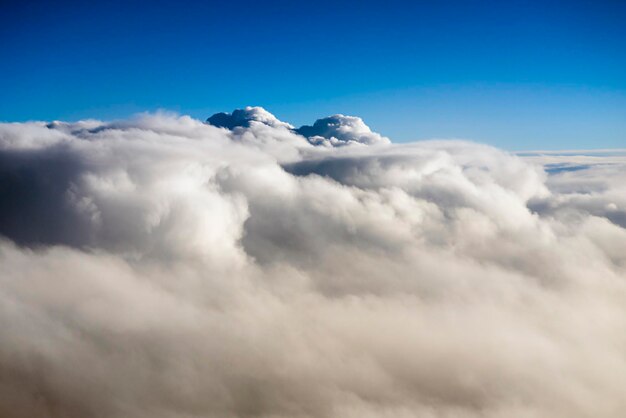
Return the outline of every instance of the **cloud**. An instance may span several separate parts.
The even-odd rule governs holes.
[[[316,120],[312,126],[305,125],[295,130],[297,133],[306,137],[313,144],[322,144],[328,146],[338,146],[355,143],[371,145],[374,144],[386,144],[390,142],[389,139],[384,137],[377,133],[371,131],[361,118],[352,116],[346,116],[339,114]]]
[[[305,125],[295,130],[291,124],[280,121],[273,115],[261,107],[248,107],[241,109],[237,109],[230,113],[216,113],[207,119],[207,123],[214,126],[237,131],[238,128],[250,128],[253,124],[258,128],[263,125],[275,128],[283,127],[305,137],[307,141],[314,145],[320,145],[331,147],[359,144],[371,145],[378,144],[390,144],[389,139],[374,132],[359,117],[349,116],[338,114],[316,120],[312,126]]]
[[[224,129],[184,116],[159,113],[113,122],[0,124],[0,415],[15,417],[415,417],[622,416],[626,406],[622,393],[626,382],[626,244],[624,182],[626,162],[621,154],[513,155],[485,145],[459,141],[427,141],[411,144],[349,139],[367,133],[358,122],[325,122],[296,131],[249,107],[254,117]],[[338,138],[343,131],[343,147],[305,140],[303,136]]]
[[[576,216],[584,219],[590,215],[605,218],[626,229],[626,167],[626,152],[622,150],[601,150],[597,151],[568,152],[564,153],[528,153],[526,158],[536,163],[542,164],[550,174],[547,184],[558,195],[550,199],[539,199],[531,203],[534,209],[541,212],[545,215],[560,216]]]
[[[281,127],[292,128],[292,126],[279,120],[272,114],[261,107],[254,107],[248,106],[243,109],[236,109],[231,113],[224,113],[226,112],[216,113],[207,119],[207,123],[208,123],[214,126],[226,128],[231,130],[238,127],[248,128],[253,123],[261,123],[273,127]]]

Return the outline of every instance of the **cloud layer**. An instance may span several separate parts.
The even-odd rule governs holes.
[[[623,153],[588,155],[534,153],[516,156],[484,145],[458,141],[430,141],[399,145],[371,131],[360,119],[336,115],[297,130],[260,108],[248,108],[201,122],[182,115],[155,114],[114,122],[0,124],[0,417],[373,417],[622,417],[626,408],[626,158]]]

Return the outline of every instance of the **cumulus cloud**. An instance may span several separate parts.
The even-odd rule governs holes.
[[[295,130],[297,133],[306,137],[311,143],[329,146],[338,146],[357,143],[369,145],[376,144],[387,144],[390,142],[388,138],[384,137],[379,134],[374,132],[358,117],[338,114],[316,120],[312,126],[305,125]]]
[[[279,120],[272,114],[261,107],[255,106],[256,107],[248,106],[243,109],[236,109],[231,113],[224,112],[216,113],[207,119],[207,123],[208,123],[214,126],[232,129],[239,127],[247,128],[254,123],[259,123],[274,127],[280,127],[293,128],[292,126]]]
[[[204,123],[185,116],[149,114],[118,122],[100,121],[0,124],[0,416],[19,417],[439,417],[621,417],[626,409],[626,263],[625,194],[626,163],[623,154],[510,154],[488,146],[460,141],[431,141],[395,145],[373,133],[358,118],[332,117],[295,131],[260,108],[246,108],[245,113]]]
[[[305,125],[296,129],[291,125],[278,119],[262,107],[248,107],[241,109],[237,109],[230,113],[217,113],[208,118],[206,122],[211,125],[232,130],[239,133],[246,132],[240,128],[259,127],[263,125],[274,128],[285,128],[304,137],[310,143],[314,145],[322,145],[328,147],[333,147],[358,144],[372,145],[377,144],[389,144],[390,140],[371,130],[359,117],[338,114],[316,120],[312,126]],[[274,130],[272,136],[277,135]]]

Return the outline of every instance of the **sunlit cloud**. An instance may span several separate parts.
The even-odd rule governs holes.
[[[400,145],[369,129],[360,118],[336,115],[296,129],[259,107],[214,115],[207,122],[161,112],[114,122],[98,121],[0,124],[0,416],[129,417],[577,417],[621,417],[626,409],[626,212],[626,161],[622,152],[517,155],[472,142],[434,140]]]

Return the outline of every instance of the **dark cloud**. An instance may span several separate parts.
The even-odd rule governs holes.
[[[86,245],[89,241],[88,226],[74,214],[71,200],[72,182],[82,171],[82,162],[65,147],[61,145],[42,150],[10,150],[0,149],[0,233],[20,244],[28,245],[51,244],[66,244],[76,246]]]

